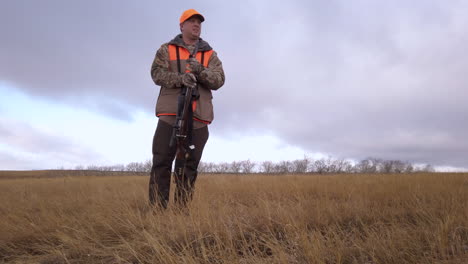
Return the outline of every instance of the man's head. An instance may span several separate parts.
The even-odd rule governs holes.
[[[200,37],[201,31],[201,23],[205,20],[204,18],[200,13],[193,9],[189,9],[185,11],[184,11],[180,18],[180,29],[184,38],[190,39],[192,40],[196,40]]]

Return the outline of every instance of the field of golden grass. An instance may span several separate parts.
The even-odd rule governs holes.
[[[163,212],[152,209],[147,202],[147,176],[68,176],[49,178],[16,178],[0,177],[0,263],[111,263],[366,263],[468,263],[468,174],[429,173],[424,174],[368,175],[201,175],[197,182],[194,200],[187,212],[173,207]]]

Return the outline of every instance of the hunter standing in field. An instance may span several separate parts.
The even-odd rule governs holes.
[[[191,200],[197,175],[197,170],[205,144],[209,136],[208,126],[213,120],[212,90],[217,90],[224,84],[225,78],[221,62],[216,53],[207,42],[200,38],[204,17],[194,9],[190,9],[183,12],[179,20],[181,33],[169,42],[162,45],[157,52],[151,68],[151,76],[156,85],[161,86],[156,106],[156,115],[159,119],[153,140],[152,150],[153,156],[153,164],[150,177],[149,190],[149,197],[151,204],[167,208],[171,179],[171,171],[176,151],[176,146],[170,144],[178,106],[178,98],[184,87],[193,88],[197,94],[192,103],[193,115],[193,121],[188,122],[190,125],[189,129],[192,147],[186,160],[185,177],[175,177],[176,186],[175,197],[175,202],[180,205],[185,206],[187,202]]]

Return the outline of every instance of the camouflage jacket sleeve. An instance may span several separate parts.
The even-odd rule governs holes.
[[[216,52],[213,52],[210,58],[209,63],[207,68],[201,72],[199,76],[199,80],[203,85],[212,90],[216,90],[223,86],[225,79],[224,70],[223,72],[222,64],[217,55]]]
[[[169,69],[169,63],[168,44],[163,44],[158,50],[157,52],[151,68],[151,75],[153,80],[156,85],[163,86],[167,88],[177,88],[181,87],[181,80],[179,77],[179,73],[175,72],[171,72]]]

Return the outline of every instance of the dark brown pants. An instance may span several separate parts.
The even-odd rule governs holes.
[[[152,149],[153,157],[153,163],[150,176],[149,189],[149,199],[151,204],[160,206],[166,208],[169,201],[172,165],[175,157],[176,150],[176,146],[170,147],[169,145],[173,127],[169,124],[163,121],[159,120],[154,136]],[[187,202],[191,200],[194,190],[194,186],[197,176],[197,170],[202,154],[205,145],[209,136],[208,125],[198,129],[194,129],[192,135],[192,142],[196,149],[189,152],[189,158],[187,159],[184,178],[175,178],[176,187],[174,201],[178,204],[185,206]]]

